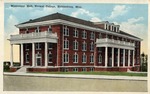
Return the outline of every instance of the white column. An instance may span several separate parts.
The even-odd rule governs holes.
[[[120,67],[120,48],[118,48],[118,67]]]
[[[11,49],[10,62],[10,67],[14,66],[13,65],[13,44],[11,44]]]
[[[21,68],[23,65],[24,58],[23,49],[23,44],[21,44]]]
[[[123,49],[123,67],[125,67],[125,49]]]
[[[135,55],[134,56],[135,52],[133,49],[133,65],[132,65],[134,68],[134,61],[135,63],[134,59]]]
[[[47,45],[47,42],[45,42],[45,67],[49,66],[48,65],[48,62],[47,58],[48,56],[47,55],[47,50],[48,52],[47,47],[48,49]]]
[[[35,43],[32,43],[32,67],[36,66],[35,65]]]
[[[130,50],[128,50],[128,68],[130,65]]]
[[[105,67],[107,67],[108,57],[108,47],[105,47]]]
[[[114,48],[112,46],[112,67],[114,67]]]

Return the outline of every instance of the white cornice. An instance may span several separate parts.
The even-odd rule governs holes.
[[[132,39],[138,41],[142,41],[142,39],[137,38],[125,35],[111,31],[106,30],[94,27],[92,27],[80,24],[68,21],[60,19],[56,19],[56,20],[43,21],[41,22],[29,23],[16,25],[16,27],[21,28],[29,27],[40,26],[48,25],[61,24],[70,26],[75,27],[81,28],[82,29],[94,31],[99,32],[107,33],[108,34],[117,35],[118,36],[127,38]]]

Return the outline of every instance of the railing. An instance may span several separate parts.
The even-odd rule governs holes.
[[[57,33],[53,33],[45,31],[46,32],[40,32],[36,33],[36,32],[24,34],[11,35],[10,39],[13,39],[11,40],[16,39],[26,39],[30,38],[28,39],[33,38],[40,38],[44,37],[57,38]]]
[[[131,46],[135,46],[135,44],[130,42],[128,42],[117,40],[105,38],[101,38],[103,39],[97,39],[96,41],[97,45],[98,43],[103,44],[107,43],[108,44],[115,44],[120,45]]]

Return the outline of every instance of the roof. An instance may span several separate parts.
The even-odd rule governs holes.
[[[24,24],[30,23],[39,22],[50,20],[60,19],[65,20],[72,22],[74,22],[80,24],[81,24],[89,26],[96,27],[93,23],[93,22],[88,21],[73,17],[59,13],[56,13],[52,14],[45,16],[35,19],[32,20],[31,18],[29,21],[19,24],[19,25]]]
[[[30,19],[29,21],[23,23],[17,24],[20,25],[31,23],[40,22],[50,20],[60,19],[72,22],[84,25],[92,27],[96,27],[97,29],[97,26],[92,22],[77,18],[66,15],[59,13],[56,13],[52,14],[38,18],[34,19]],[[140,38],[137,37],[127,33],[123,31],[120,31],[120,34],[126,35],[132,37],[140,39]],[[119,32],[114,32],[117,33]]]

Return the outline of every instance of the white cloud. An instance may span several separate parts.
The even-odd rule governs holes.
[[[117,5],[113,8],[113,12],[112,10],[110,17],[107,17],[111,19],[112,19],[117,17],[123,15],[128,12],[129,8],[130,7],[126,7],[125,5]]]
[[[14,15],[10,15],[7,20],[6,23],[5,30],[4,35],[5,33],[4,42],[4,60],[8,61],[9,59],[10,61],[10,42],[6,39],[9,39],[10,35],[18,34],[19,32],[17,28],[16,29],[15,25],[18,24],[18,20],[17,19]],[[19,47],[18,46],[14,46],[13,48],[14,52],[14,61],[19,61],[19,57],[18,59],[19,55]]]
[[[6,23],[7,23],[5,27],[5,31],[4,35],[5,33],[5,38],[9,38],[10,35],[17,34],[19,33],[17,27],[16,29],[15,25],[18,24],[18,20],[17,19],[14,15],[10,15],[7,20]]]
[[[101,22],[101,19],[97,18],[98,17],[93,17],[93,19],[92,17],[90,21],[93,22]]]
[[[30,17],[33,18],[37,18],[43,16],[48,15],[52,13],[56,13],[58,10],[61,11],[64,9],[60,8],[49,8],[45,7],[41,10],[36,10],[30,13]]]
[[[76,11],[71,13],[71,16],[76,17],[80,15],[86,15],[90,17],[93,17],[97,15],[97,14],[84,9],[80,9]]]
[[[121,30],[128,33],[138,37],[142,39],[143,39],[141,47],[142,51],[141,52],[145,51],[143,52],[146,53],[147,53],[147,48],[148,50],[147,45],[148,47],[147,43],[148,45],[147,39],[148,41],[148,29],[146,25],[139,22],[144,20],[144,18],[143,17],[139,17],[137,18],[133,18],[129,19],[125,22],[117,23],[116,21],[115,24],[119,24],[120,26],[120,30]]]

